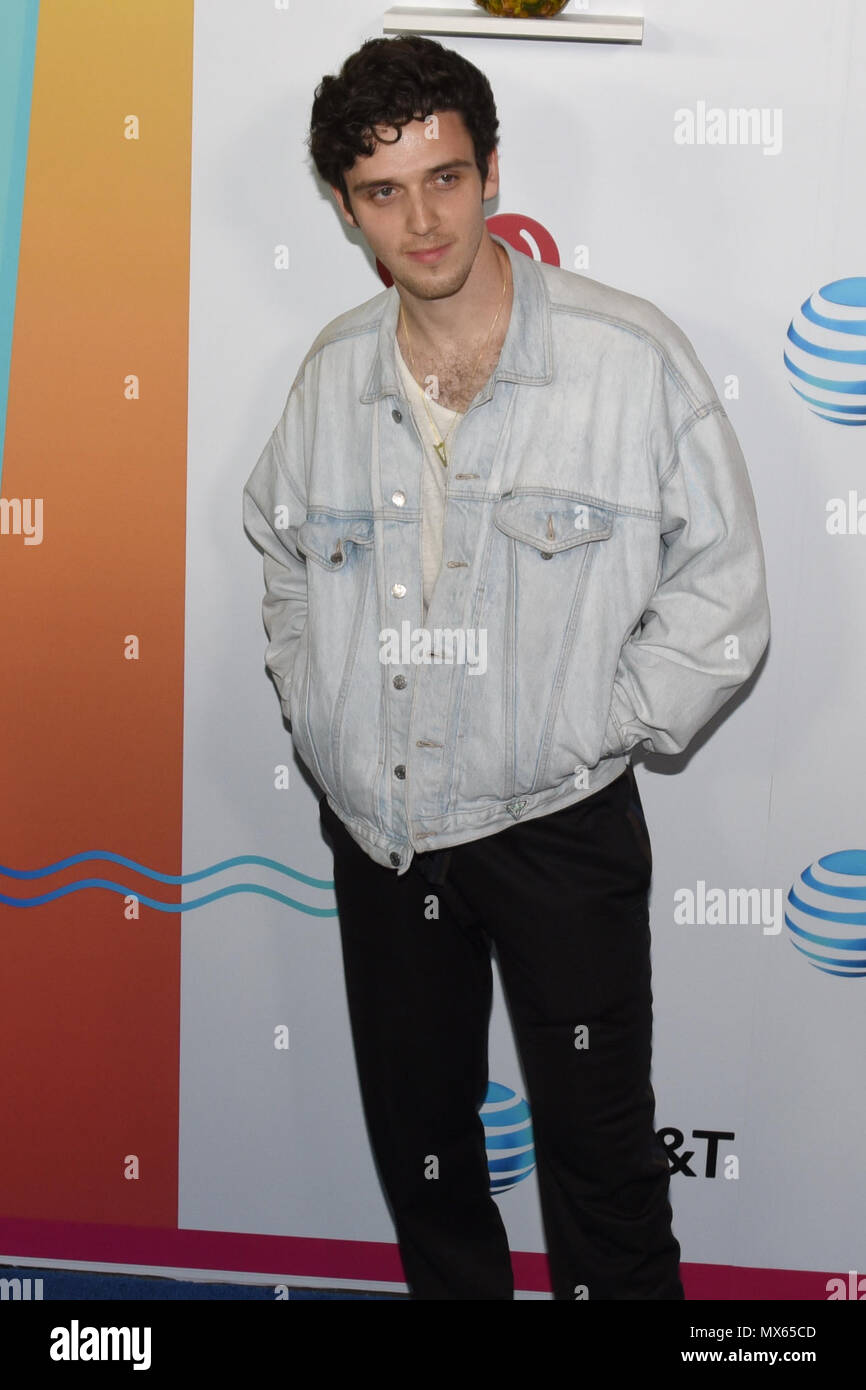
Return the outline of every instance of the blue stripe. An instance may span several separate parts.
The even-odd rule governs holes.
[[[866,851],[850,849],[842,851],[833,852],[820,858],[818,862],[823,867],[833,872],[862,876],[866,876]]]
[[[828,968],[822,965],[817,965],[816,968],[825,973],[840,977],[861,978],[866,976],[866,970],[846,969],[840,970]],[[792,940],[791,944],[804,955],[809,956],[813,954],[804,950],[797,942]],[[819,956],[814,959],[822,959]]]
[[[485,1100],[485,1104],[511,1099],[515,1099],[515,1093],[509,1088],[497,1082],[492,1081],[488,1083],[488,1088]]]
[[[811,300],[807,300],[800,306],[804,317],[816,325],[851,335],[858,336],[866,336],[866,316],[862,319],[855,320],[830,318],[817,312],[812,305]]]
[[[521,1123],[529,1118],[529,1108],[525,1100],[515,1099],[514,1105],[498,1110],[487,1110],[486,1106],[491,1103],[488,1098],[482,1108],[482,1118],[486,1126],[503,1127]]]
[[[813,410],[812,413],[828,422],[847,427],[861,427],[866,426],[866,417],[855,419],[839,418],[834,414],[827,414],[826,411],[832,408],[825,405],[823,409]]]
[[[808,903],[800,898],[794,887],[789,890],[788,901],[803,912],[804,916],[813,919],[834,922],[847,926],[866,926],[866,912],[848,912],[827,910]],[[866,939],[862,944],[866,948]],[[828,942],[820,944],[832,944]]]
[[[2,465],[4,449],[23,204],[39,5],[39,0],[3,0],[0,10],[0,190],[2,197],[0,208],[0,487],[2,483]]]
[[[866,364],[866,350],[845,350],[828,348],[803,338],[791,323],[787,335],[790,341],[810,355],[834,361],[858,364]]]
[[[866,885],[848,886],[831,885],[823,882],[815,877],[812,865],[801,874],[802,882],[816,891],[831,897],[859,901],[866,901]],[[821,860],[822,867],[829,869],[834,872],[842,872],[834,869],[825,860]]]
[[[784,361],[790,371],[800,379],[813,386],[844,394],[866,394],[866,381],[847,382],[813,376],[800,368],[784,353]],[[828,410],[833,408],[831,403],[826,403]]]
[[[786,913],[785,921],[791,932],[797,936],[816,945],[844,951],[866,950],[866,938],[856,938],[847,940],[843,938],[825,937],[807,931],[795,923]],[[830,914],[817,913],[818,916],[829,916]]]
[[[848,968],[849,962],[840,960],[837,956],[826,956],[806,949],[791,937],[791,943],[799,951],[811,960],[834,966],[844,965]],[[850,962],[851,969],[846,969],[835,973],[850,974],[856,973],[853,967],[863,967],[860,973],[866,972],[866,958],[857,958]]]
[[[833,402],[828,402],[819,398],[814,398],[802,391],[791,383],[789,383],[794,391],[806,402],[820,408],[818,413],[832,411],[833,415],[823,415],[823,418],[832,420],[837,423],[854,424],[858,425],[865,422],[861,419],[851,421],[836,420],[834,416],[838,412],[866,417],[866,405],[844,405]]]
[[[508,1158],[488,1158],[488,1166],[491,1176],[499,1175],[512,1180],[520,1173],[528,1173],[535,1165],[534,1151],[529,1152]]]
[[[822,287],[820,293],[826,301],[850,307],[866,308],[866,277],[849,277],[834,281]]]
[[[532,1126],[527,1124],[524,1128],[505,1135],[492,1135],[488,1132],[485,1133],[485,1146],[488,1151],[500,1149],[507,1151],[514,1151],[531,1149],[534,1141]]]
[[[531,1174],[527,1173],[521,1175],[513,1181],[504,1179],[495,1179],[491,1178],[490,1185],[490,1191],[494,1194],[511,1190],[520,1182]]]

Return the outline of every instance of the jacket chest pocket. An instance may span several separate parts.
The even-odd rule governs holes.
[[[534,647],[538,638],[547,641],[565,636],[564,628],[574,616],[574,606],[585,580],[585,571],[596,549],[612,535],[614,523],[614,512],[598,505],[539,492],[502,497],[494,509],[494,526],[512,542],[503,561],[505,591],[514,607],[513,615],[517,628],[523,628],[522,636]]]
[[[297,536],[297,549],[328,571],[350,571],[370,553],[374,539],[374,525],[372,515],[361,515],[338,517],[323,513],[310,513],[299,528]]]
[[[541,561],[550,561],[560,557],[581,562],[589,543],[607,539],[613,531],[613,512],[596,504],[570,500],[539,492],[504,497],[496,504],[493,521],[500,531],[520,542]]]

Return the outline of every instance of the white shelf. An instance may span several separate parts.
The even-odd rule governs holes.
[[[519,19],[487,15],[480,9],[445,9],[417,6],[395,6],[386,11],[383,20],[384,34],[417,33],[436,35],[615,43],[642,43],[644,22],[642,16],[610,16],[583,14],[565,14],[547,18]]]

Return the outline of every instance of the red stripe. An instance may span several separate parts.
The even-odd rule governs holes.
[[[228,1271],[253,1271],[297,1278],[356,1280],[360,1282],[403,1283],[404,1276],[397,1246],[391,1243],[308,1238],[3,1218],[0,1222],[0,1246],[5,1260],[19,1258],[74,1261]],[[687,1301],[723,1300],[827,1300],[826,1285],[830,1277],[847,1277],[847,1271],[829,1272],[684,1263],[681,1270]],[[547,1257],[537,1252],[512,1252],[516,1289],[527,1292],[550,1292]]]

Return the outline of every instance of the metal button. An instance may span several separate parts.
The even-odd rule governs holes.
[[[403,780],[406,776],[406,766],[401,764],[394,767],[394,775],[399,779]]]
[[[393,677],[393,684],[396,689],[401,690],[405,688],[407,684],[407,680],[405,676],[401,674],[399,674]]]
[[[391,499],[394,505],[399,506],[403,506],[406,501],[406,496],[404,492],[400,491],[396,491],[392,495]]]
[[[402,420],[402,414],[400,410],[395,407],[392,411],[392,418],[396,423],[400,423]]]
[[[397,583],[392,586],[391,593],[393,597],[400,598],[404,597],[407,591],[406,586],[399,583]]]
[[[552,553],[546,552],[541,552],[540,558],[543,560],[549,560],[553,558]]]
[[[338,550],[332,553],[330,557],[332,563],[342,563],[343,557],[342,552]]]
[[[395,852],[391,852],[389,856],[390,862],[394,867],[399,867],[401,863],[401,859],[399,854]]]

